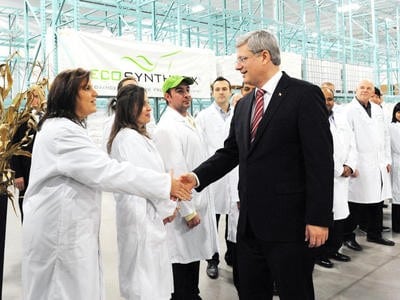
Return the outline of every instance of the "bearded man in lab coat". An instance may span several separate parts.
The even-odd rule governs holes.
[[[212,96],[214,100],[212,104],[204,110],[200,111],[196,118],[196,124],[199,128],[207,148],[207,155],[210,156],[214,154],[216,150],[222,147],[224,141],[228,135],[231,121],[233,113],[233,109],[229,102],[232,93],[230,82],[225,78],[221,76],[216,78],[211,87]],[[228,174],[210,186],[210,193],[215,205],[217,229],[219,224],[220,216],[226,214],[226,219],[225,238],[227,250],[225,255],[225,259],[228,265],[232,265],[231,251],[234,244],[227,240],[228,219],[228,215],[231,205],[231,198],[229,177]],[[207,260],[208,263],[206,271],[207,275],[212,279],[216,279],[218,276],[219,253],[217,252],[211,258]],[[235,202],[238,201],[238,196],[236,191],[236,197]],[[234,185],[237,191],[237,182]]]
[[[361,252],[362,248],[355,240],[355,235],[353,231],[359,223],[360,217],[364,216],[367,221],[367,241],[389,246],[393,246],[396,243],[382,237],[382,224],[383,220],[382,201],[382,194],[385,190],[387,183],[385,174],[390,172],[391,157],[387,150],[391,148],[387,145],[389,139],[385,130],[384,116],[381,107],[369,101],[374,91],[374,87],[372,82],[368,80],[362,80],[359,84],[356,90],[356,96],[346,107],[349,123],[354,133],[358,160],[357,163],[357,169],[350,181],[349,190],[349,203],[350,215],[346,223],[344,241],[345,245],[351,249]]]
[[[179,213],[173,222],[166,225],[169,248],[173,269],[174,289],[171,300],[200,300],[198,284],[200,260],[208,259],[218,250],[216,222],[214,206],[207,189],[199,193],[194,195],[190,204],[180,203]],[[188,111],[191,105],[190,85],[195,82],[192,78],[174,75],[168,78],[164,83],[162,89],[164,97],[167,102],[167,107],[160,120],[154,133],[153,138],[167,170],[173,170],[175,176],[188,172],[207,157],[204,143],[192,117]]]

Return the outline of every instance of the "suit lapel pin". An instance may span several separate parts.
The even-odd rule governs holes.
[[[282,96],[282,92],[281,94],[279,91],[278,96]]]

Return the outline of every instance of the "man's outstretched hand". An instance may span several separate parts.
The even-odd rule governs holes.
[[[183,184],[191,189],[195,188],[198,184],[198,183],[195,176],[191,173],[185,173],[187,174],[182,174],[179,178],[179,179]]]

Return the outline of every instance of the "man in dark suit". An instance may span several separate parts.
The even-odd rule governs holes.
[[[240,299],[250,300],[263,299],[272,299],[274,280],[278,285],[281,299],[315,299],[312,279],[313,261],[312,249],[324,244],[328,236],[328,228],[332,221],[333,183],[333,148],[327,113],[323,95],[318,87],[307,82],[291,78],[286,73],[279,71],[280,59],[280,51],[275,37],[267,31],[259,30],[247,34],[237,40],[237,58],[236,67],[243,75],[244,82],[256,86],[256,90],[242,98],[236,106],[230,129],[230,133],[224,144],[214,155],[185,177],[199,191],[225,174],[239,164],[239,184],[240,212],[237,237],[238,269],[240,277],[239,288]],[[262,115],[261,119],[257,119],[258,114]]]

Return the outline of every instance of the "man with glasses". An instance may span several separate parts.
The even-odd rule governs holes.
[[[254,85],[256,89],[237,103],[231,124],[230,133],[224,144],[214,155],[185,177],[199,191],[234,168],[239,164],[239,183],[240,211],[237,236],[237,246],[240,299],[272,299],[274,279],[278,285],[280,299],[315,299],[312,276],[313,264],[313,251],[309,248],[315,248],[324,244],[328,236],[328,228],[332,222],[333,180],[333,146],[324,98],[320,88],[307,82],[292,78],[280,70],[280,52],[276,38],[267,30],[259,30],[248,33],[237,40],[237,59],[236,68],[243,76],[243,81]]]

